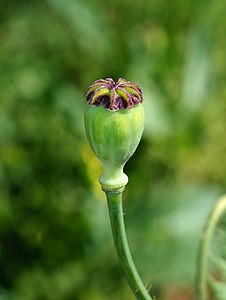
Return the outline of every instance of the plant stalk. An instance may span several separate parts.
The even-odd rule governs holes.
[[[116,191],[114,192],[110,191],[106,191],[106,195],[108,203],[109,212],[112,230],[115,246],[119,261],[125,276],[134,294],[138,300],[153,300],[149,294],[142,281],[138,273],[133,261],[130,251],[125,230],[124,220],[123,216],[122,199],[122,191]]]
[[[197,275],[196,282],[197,282],[196,289],[197,300],[207,300],[207,284],[208,278],[207,280],[208,272],[208,259],[209,251],[213,237],[217,224],[223,215],[226,211],[226,195],[223,195],[217,202],[210,214],[205,228],[204,229],[200,242],[198,255],[197,272],[196,277]]]

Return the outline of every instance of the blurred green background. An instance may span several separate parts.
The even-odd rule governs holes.
[[[106,300],[127,300],[133,298],[119,267],[113,245],[105,198],[98,183],[101,167],[88,146],[83,126],[84,90],[96,79],[110,77],[116,80],[120,77],[139,83],[142,87],[145,99],[146,123],[144,135],[137,151],[125,167],[130,179],[124,197],[125,221],[133,257],[144,282],[153,289],[151,293],[164,300],[183,300],[192,299],[197,247],[201,229],[208,213],[218,196],[226,191],[226,38],[226,1],[177,0],[139,1],[117,0],[62,0],[26,1],[1,0],[0,7],[0,300]]]

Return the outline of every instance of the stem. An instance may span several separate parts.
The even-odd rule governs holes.
[[[196,289],[197,295],[197,300],[206,300],[207,298],[207,292],[206,285],[207,281],[208,265],[208,258],[209,250],[217,224],[222,216],[226,211],[226,195],[225,195],[218,200],[216,204],[212,210],[210,214],[200,242],[198,255],[197,274],[197,285]]]
[[[107,198],[112,230],[116,251],[123,271],[126,278],[134,294],[138,300],[153,300],[149,294],[142,281],[137,271],[132,258],[131,255],[126,235],[124,223],[122,203],[122,191],[118,191],[114,192],[106,191]]]

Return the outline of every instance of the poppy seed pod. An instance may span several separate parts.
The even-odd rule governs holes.
[[[127,175],[123,173],[123,168],[125,164],[135,151],[140,141],[144,126],[144,119],[143,98],[141,90],[139,86],[132,82],[128,82],[124,79],[120,79],[115,83],[110,77],[105,80],[101,79],[96,81],[89,87],[85,93],[87,100],[87,104],[84,117],[86,133],[89,142],[92,149],[101,162],[103,167],[104,171],[99,180],[104,191],[115,191],[124,187],[128,181]]]

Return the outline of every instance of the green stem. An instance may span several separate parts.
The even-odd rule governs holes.
[[[149,294],[142,281],[137,271],[131,256],[126,235],[124,223],[122,203],[122,191],[114,192],[106,191],[106,193],[112,230],[116,251],[123,271],[132,290],[134,294],[138,300],[153,300]]]
[[[207,298],[207,287],[208,263],[208,259],[209,249],[212,241],[216,226],[220,219],[226,211],[226,195],[219,199],[210,214],[200,242],[199,250],[198,254],[197,275],[197,284],[196,288],[197,296],[197,300],[206,300]]]

